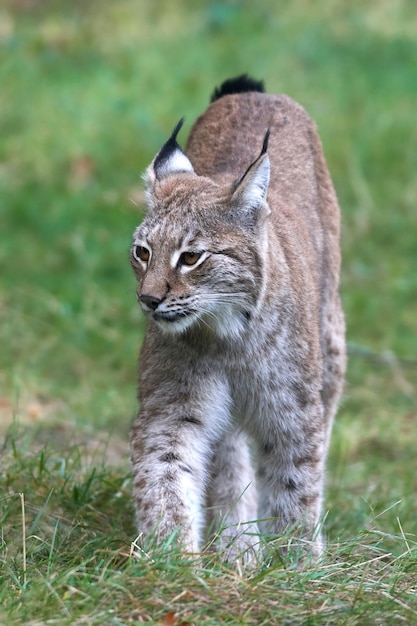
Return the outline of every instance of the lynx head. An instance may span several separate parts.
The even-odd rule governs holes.
[[[264,268],[267,242],[266,225],[269,209],[266,201],[270,168],[267,150],[269,131],[266,133],[261,153],[248,168],[234,183],[222,185],[196,173],[191,162],[178,145],[176,138],[182,124],[182,119],[154,159],[145,175],[148,211],[143,223],[134,231],[131,253],[131,262],[138,281],[137,294],[140,305],[145,313],[156,322],[161,331],[181,332],[198,325],[208,327],[220,337],[237,336],[242,332],[256,307],[264,285]]]

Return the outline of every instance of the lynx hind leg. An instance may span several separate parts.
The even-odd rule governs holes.
[[[255,476],[251,461],[247,437],[242,433],[231,432],[227,434],[218,445],[213,461],[211,473],[211,479],[207,496],[207,521],[210,539],[215,542],[216,547],[225,560],[232,562],[240,561],[244,563],[252,560],[256,553],[259,542],[259,536],[256,522],[257,516],[257,498]]]
[[[327,439],[329,440],[333,420],[336,413],[343,390],[346,364],[345,326],[344,317],[339,298],[336,305],[332,310],[325,318],[326,322],[323,331],[323,361],[324,365],[322,397],[323,401],[325,418],[327,423]]]

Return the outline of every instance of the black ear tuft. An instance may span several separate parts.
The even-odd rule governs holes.
[[[226,95],[247,92],[265,92],[264,82],[252,78],[247,74],[243,74],[239,76],[225,81],[213,91],[210,102],[212,102]]]
[[[175,127],[170,138],[171,140],[176,141],[176,138],[184,123],[185,119],[183,116],[178,122]]]
[[[266,132],[264,137],[262,149],[260,155],[261,156],[267,152],[270,134],[270,129],[268,128]]]
[[[236,181],[235,184],[236,188],[246,176],[256,163],[260,160],[263,155],[267,153],[268,146],[270,134],[270,129],[268,128],[265,134],[261,151],[258,157],[252,162],[244,173],[245,174],[241,175]]]
[[[178,144],[176,139],[178,134],[184,123],[184,117],[179,120],[179,121],[176,125],[170,137],[167,142],[163,145],[155,159],[154,166],[155,174],[162,168],[164,164],[170,157],[175,150],[181,150]]]

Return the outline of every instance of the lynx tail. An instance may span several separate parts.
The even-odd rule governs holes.
[[[210,101],[213,102],[226,95],[247,92],[265,92],[264,83],[262,80],[258,81],[245,74],[240,75],[240,76],[224,81],[220,87],[215,88]]]

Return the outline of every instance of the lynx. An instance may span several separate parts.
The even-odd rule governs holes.
[[[137,281],[137,299],[147,318],[147,330],[140,356],[139,396],[140,408],[131,436],[135,503],[139,533],[158,542],[176,531],[185,551],[201,552],[208,530],[219,526],[218,541],[228,559],[253,549],[260,537],[278,536],[289,528],[312,555],[323,551],[320,520],[326,457],[332,422],[342,390],[345,365],[344,321],[338,289],[340,266],[339,235],[340,225],[339,208],[315,126],[302,107],[287,96],[264,94],[263,83],[244,75],[224,82],[214,93],[209,107],[194,123],[184,152],[176,141],[182,120],[146,170],[147,215],[132,237],[131,262]]]

